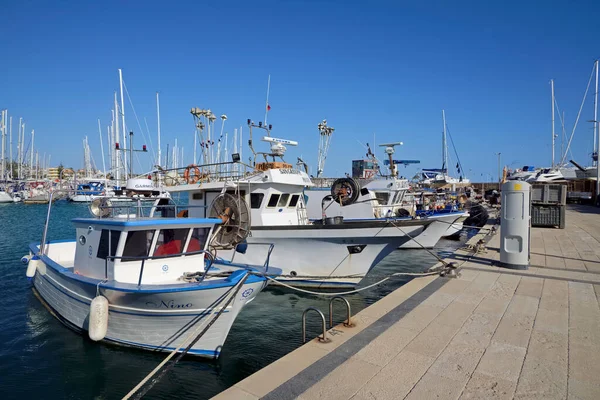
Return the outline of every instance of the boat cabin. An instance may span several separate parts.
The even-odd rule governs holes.
[[[317,220],[322,218],[324,213],[326,217],[343,216],[345,220],[356,219],[361,219],[384,218],[392,216],[397,216],[397,212],[406,192],[409,188],[408,181],[403,179],[377,179],[369,182],[362,187],[360,195],[353,204],[343,206],[331,200],[323,200],[331,194],[331,188],[329,187],[306,190],[308,209],[308,215],[311,220]]]
[[[105,188],[103,182],[90,181],[90,182],[78,184],[75,194],[78,195],[102,195]]]
[[[205,218],[210,216],[210,206],[216,197],[220,195],[225,186],[227,192],[234,195],[238,193],[245,202],[249,205],[250,219],[253,226],[305,225],[309,223],[306,212],[306,207],[303,191],[305,186],[313,185],[305,172],[294,169],[282,168],[278,169],[268,169],[233,183],[220,181],[183,185],[168,188],[171,193],[188,193],[189,217]]]
[[[143,218],[132,220],[117,218],[98,219],[94,218],[77,218],[73,220],[76,229],[75,256],[73,261],[74,273],[90,278],[112,280],[123,283],[140,284],[175,283],[185,273],[205,270],[204,253],[210,236],[215,225],[222,222],[218,219],[194,218]],[[66,260],[61,260],[61,255],[52,252],[61,252],[60,246],[51,246],[49,257],[64,265]],[[64,251],[66,257],[70,252]]]

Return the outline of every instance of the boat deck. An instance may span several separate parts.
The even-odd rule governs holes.
[[[233,399],[412,399],[442,398],[447,399],[491,398],[600,399],[600,363],[597,359],[600,349],[600,210],[578,205],[567,210],[567,226],[565,230],[533,228],[531,236],[531,266],[527,271],[493,268],[490,263],[499,258],[499,232],[492,236],[484,252],[458,251],[449,259],[463,264],[461,276],[456,279],[429,277],[415,279],[354,316],[355,327],[348,328],[340,325],[329,331],[330,343],[321,343],[315,339],[216,396],[218,400]],[[472,244],[481,238],[481,234],[472,238]],[[300,314],[298,328],[300,335]]]

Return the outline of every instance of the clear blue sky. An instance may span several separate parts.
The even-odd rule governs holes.
[[[118,86],[117,68],[121,68],[139,118],[146,118],[151,132],[156,132],[155,92],[160,91],[163,143],[184,142],[186,162],[192,162],[193,122],[188,110],[192,107],[211,108],[217,115],[228,114],[226,129],[232,135],[234,126],[245,125],[246,119],[263,120],[267,76],[271,73],[271,86],[269,122],[274,125],[273,136],[299,140],[301,146],[288,150],[287,159],[294,164],[299,154],[316,170],[318,139],[317,123],[325,118],[336,128],[325,170],[329,176],[351,171],[351,160],[365,155],[361,143],[395,141],[405,142],[396,157],[422,160],[422,167],[441,166],[441,112],[443,108],[464,168],[473,180],[480,181],[482,174],[498,174],[496,152],[501,151],[503,165],[550,165],[551,107],[549,79],[555,78],[557,101],[566,114],[567,130],[570,134],[598,50],[600,1],[569,2],[524,1],[398,1],[390,2],[318,1],[205,2],[193,1],[104,1],[94,5],[78,1],[37,2],[23,0],[3,4],[1,31],[3,61],[0,65],[0,108],[8,108],[13,118],[24,117],[27,130],[36,129],[36,148],[52,155],[52,164],[82,166],[81,139],[88,134],[97,166],[101,166],[97,122],[100,117],[104,130],[110,119],[113,92]],[[593,84],[573,144],[573,157],[587,166],[592,145],[593,94]],[[128,126],[139,131],[128,101],[125,106]],[[401,168],[401,175],[413,175],[417,167]]]

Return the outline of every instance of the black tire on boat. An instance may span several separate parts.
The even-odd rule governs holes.
[[[360,194],[360,187],[359,183],[355,180],[351,178],[340,178],[335,180],[331,188],[331,194],[334,201],[341,204],[343,206],[347,206],[355,203],[358,198]]]

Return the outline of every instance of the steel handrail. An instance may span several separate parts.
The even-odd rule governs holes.
[[[263,268],[265,268],[265,272],[267,272],[269,266],[271,254],[274,248],[274,244],[272,243],[260,242],[255,242],[251,243],[244,243],[247,245],[262,245],[269,246],[267,257],[265,263],[263,264]],[[232,263],[234,262],[235,256],[237,252],[235,247],[234,252],[230,261]],[[239,242],[238,245],[240,244]]]
[[[321,318],[322,324],[322,338],[320,335],[318,338],[320,342],[325,343],[331,342],[329,341],[331,340],[327,338],[326,333],[327,332],[326,327],[325,317],[323,313],[318,309],[314,307],[309,307],[304,310],[302,317],[302,330],[303,344],[306,343],[306,316],[309,311],[314,311],[318,313]]]
[[[348,327],[352,327],[353,326],[351,322],[351,309],[350,304],[347,299],[341,296],[335,296],[330,299],[329,306],[329,321],[330,329],[333,328],[333,304],[336,299],[343,301],[346,305],[347,311],[347,321],[343,322],[344,326]]]

